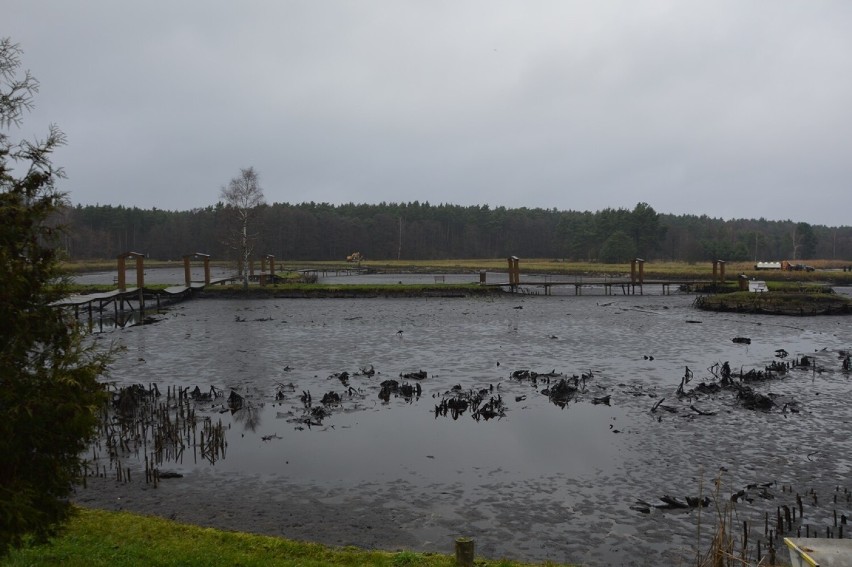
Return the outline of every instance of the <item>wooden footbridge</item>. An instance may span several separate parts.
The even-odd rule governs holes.
[[[480,272],[480,284],[496,287],[508,288],[514,293],[525,293],[532,289],[543,289],[545,295],[552,295],[553,288],[558,287],[574,288],[574,295],[583,295],[583,289],[602,289],[605,296],[613,295],[615,290],[621,289],[622,295],[644,295],[645,287],[660,288],[662,295],[670,295],[673,287],[678,290],[691,291],[699,287],[725,282],[725,261],[717,260],[713,262],[713,280],[645,280],[644,275],[644,259],[638,258],[631,261],[631,272],[629,277],[577,277],[573,279],[560,280],[548,275],[539,280],[521,281],[518,257],[513,256],[508,258],[509,273],[509,281],[490,284],[485,281],[485,272]]]
[[[76,319],[87,318],[90,329],[94,327],[96,318],[102,328],[104,319],[112,319],[117,326],[124,327],[128,321],[138,318],[142,319],[147,309],[160,309],[162,305],[175,302],[187,298],[194,290],[203,288],[205,284],[193,282],[190,286],[174,286],[161,289],[145,288],[127,288],[123,290],[118,289],[106,292],[94,293],[82,295],[73,295],[56,302],[55,306],[73,311]]]
[[[116,326],[124,327],[129,321],[143,321],[147,309],[160,310],[162,305],[182,300],[209,285],[224,284],[241,280],[241,275],[212,279],[210,275],[210,255],[200,253],[183,255],[185,284],[163,288],[147,288],[144,281],[144,255],[134,252],[127,252],[117,257],[118,263],[117,289],[105,292],[70,296],[55,303],[56,307],[73,311],[76,319],[87,318],[90,329],[94,327],[96,318],[102,328],[104,319],[112,319]],[[508,257],[508,282],[487,283],[485,271],[480,272],[480,284],[491,287],[509,288],[513,293],[529,293],[531,289],[542,289],[545,295],[552,295],[554,287],[574,288],[574,295],[583,295],[584,290],[602,289],[604,295],[614,295],[619,288],[623,295],[644,295],[645,287],[659,288],[664,296],[672,293],[672,287],[691,291],[699,286],[723,283],[725,279],[725,261],[713,261],[713,280],[645,280],[644,275],[644,260],[637,258],[631,262],[631,272],[629,277],[577,277],[573,279],[560,279],[556,276],[545,275],[540,279],[521,281],[518,257]],[[255,274],[251,263],[249,278],[262,284],[277,282],[273,256],[268,255],[261,260],[261,274]],[[136,287],[127,287],[126,282],[126,259],[135,259]],[[203,260],[204,280],[191,280],[191,260]],[[740,286],[748,290],[748,281],[741,275]]]
[[[96,317],[102,328],[104,319],[112,319],[117,326],[124,327],[130,320],[143,321],[147,309],[160,310],[162,305],[182,300],[209,285],[225,284],[243,280],[242,268],[236,276],[212,279],[210,272],[210,256],[199,252],[183,255],[184,275],[184,284],[161,288],[145,287],[145,278],[144,263],[145,255],[137,252],[126,252],[117,256],[118,274],[115,280],[118,289],[99,293],[73,295],[56,302],[53,306],[73,311],[76,318],[87,317],[90,329],[94,327]],[[248,280],[264,285],[277,282],[278,278],[275,273],[275,256],[267,255],[261,258],[260,273],[255,273],[253,260],[249,262]],[[136,287],[128,287],[126,279],[127,263],[128,259],[135,260]],[[191,266],[192,260],[202,260],[204,275],[203,280],[193,280]]]
[[[117,289],[105,292],[69,296],[56,302],[54,306],[73,311],[76,319],[86,317],[90,329],[94,328],[96,317],[102,330],[104,319],[112,319],[116,326],[123,327],[131,320],[143,320],[147,309],[160,310],[162,305],[176,302],[185,299],[208,285],[224,284],[239,279],[240,276],[211,279],[210,272],[209,255],[200,253],[183,255],[184,267],[185,285],[177,285],[164,288],[150,288],[145,286],[144,277],[144,255],[136,252],[127,252],[117,256],[118,264]],[[126,282],[126,262],[128,258],[135,259],[136,287],[127,287]],[[196,281],[191,280],[191,262],[195,258],[203,261],[204,279]]]
[[[683,280],[646,280],[642,282],[634,282],[625,278],[583,278],[562,281],[545,277],[544,281],[525,281],[514,284],[508,283],[485,284],[497,287],[508,288],[514,293],[528,293],[530,289],[542,289],[545,295],[552,295],[554,288],[574,288],[574,295],[583,295],[584,291],[601,290],[604,296],[618,295],[618,290],[624,295],[645,295],[645,287],[661,289],[661,295],[670,295],[673,287],[677,290],[683,289],[690,291],[703,284],[710,285],[711,281]]]

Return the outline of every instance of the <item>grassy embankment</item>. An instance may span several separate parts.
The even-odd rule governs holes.
[[[506,259],[466,259],[462,260],[384,261],[363,261],[358,265],[341,262],[285,262],[280,264],[280,270],[313,269],[340,270],[360,268],[379,273],[471,273],[472,281],[477,280],[479,271],[506,272],[508,267]],[[725,266],[726,281],[736,281],[738,274],[744,274],[750,279],[785,282],[826,282],[835,285],[852,285],[852,271],[843,271],[844,267],[852,265],[849,261],[811,260],[807,262],[816,268],[814,272],[771,270],[755,270],[753,262],[728,262]],[[619,264],[605,264],[590,262],[573,262],[543,259],[520,259],[519,266],[522,274],[549,274],[568,278],[581,277],[598,277],[629,278],[631,267],[629,263]],[[678,262],[649,261],[644,263],[643,272],[645,280],[658,280],[709,281],[713,279],[713,266],[711,262],[694,263]]]
[[[337,285],[301,283],[295,280],[294,283],[283,283],[261,286],[252,284],[249,290],[250,295],[257,298],[272,297],[290,297],[294,298],[325,297],[426,297],[435,296],[446,297],[485,295],[502,292],[498,288],[484,288],[478,284],[349,284]],[[245,292],[241,284],[207,286],[201,294],[205,297],[233,297],[244,296]],[[107,292],[115,290],[115,286],[111,284],[86,284],[76,285],[72,284],[66,288],[69,293],[82,295]],[[169,286],[159,284],[145,285],[148,290],[160,290]]]
[[[310,261],[276,262],[276,272],[280,273],[302,269],[342,270],[359,268],[382,273],[469,273],[475,276],[481,270],[496,272],[507,272],[507,263],[505,259],[491,259],[435,260],[409,261],[405,260],[369,260],[356,264],[344,262]],[[835,284],[852,285],[852,271],[843,272],[842,268],[852,265],[851,261],[827,260],[807,260],[808,264],[816,268],[814,272],[771,270],[755,270],[753,262],[730,262],[725,265],[726,279],[735,280],[738,274],[744,274],[749,277],[771,281],[829,281]],[[537,273],[572,276],[603,277],[629,277],[631,264],[604,264],[592,262],[574,262],[544,259],[521,259],[519,265],[521,273]],[[644,278],[649,279],[660,279],[709,280],[713,276],[712,262],[690,263],[680,262],[648,261],[644,265]],[[116,260],[89,260],[63,264],[70,272],[105,271],[117,271]],[[182,262],[145,260],[145,268],[182,268]],[[214,260],[210,265],[230,267],[232,263]]]
[[[80,508],[79,513],[69,524],[64,534],[47,544],[15,551],[5,560],[0,560],[0,566],[11,567],[59,565],[87,567],[126,565],[234,566],[284,566],[317,567],[322,566],[427,567],[450,567],[456,565],[455,556],[404,551],[394,552],[362,550],[354,547],[334,548],[312,543],[298,542],[281,538],[217,530],[182,524],[163,519],[125,513]],[[477,559],[477,566],[521,567],[528,564]]]
[[[286,281],[268,286],[252,286],[252,295],[264,297],[379,297],[467,296],[500,293],[498,289],[481,287],[477,284],[479,271],[506,272],[507,265],[504,259],[472,259],[466,260],[390,261],[363,261],[359,265],[343,262],[280,262],[275,273]],[[700,291],[718,294],[701,298],[697,305],[703,309],[795,314],[852,313],[849,301],[810,286],[852,285],[852,271],[843,271],[849,262],[822,260],[813,260],[808,263],[815,267],[814,271],[755,270],[750,262],[729,263],[725,265],[725,283]],[[302,275],[296,270],[336,271],[351,270],[356,268],[377,273],[466,273],[471,275],[471,283],[467,284],[354,284],[336,285],[304,283]],[[611,278],[615,280],[629,278],[631,264],[605,264],[533,259],[520,261],[521,272],[528,274],[548,274],[570,280],[581,278]],[[709,262],[693,264],[681,262],[646,262],[643,267],[643,275],[646,282],[655,280],[693,282],[710,282],[714,280],[713,265]],[[739,275],[765,281],[771,293],[757,294],[737,292]],[[207,296],[229,297],[243,292],[241,285],[209,286],[203,293]],[[76,271],[115,269],[112,263],[105,261],[68,265]],[[114,289],[109,285],[73,286],[72,293],[91,293]],[[178,262],[148,262],[146,267],[178,267]],[[145,287],[165,287],[153,285]]]
[[[447,297],[480,296],[501,293],[501,289],[483,287],[478,284],[351,284],[337,285],[294,283],[262,286],[251,286],[249,293],[254,297],[287,297],[291,298],[330,297]],[[246,293],[241,284],[207,286],[201,294],[205,297],[236,297]]]

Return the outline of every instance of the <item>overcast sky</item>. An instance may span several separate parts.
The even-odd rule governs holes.
[[[69,176],[62,186],[74,203],[184,210],[216,204],[220,189],[244,167],[255,167],[268,202],[419,202],[593,211],[648,203],[659,213],[801,221],[831,226],[852,225],[852,1],[763,0],[654,1],[458,0],[146,1],[3,0],[1,31],[24,49],[23,64],[41,82],[41,91],[20,135],[44,134],[52,122],[66,133],[69,143],[54,156]]]

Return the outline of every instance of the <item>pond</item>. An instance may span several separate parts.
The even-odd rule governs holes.
[[[692,296],[519,296],[472,299],[193,299],[170,308],[157,323],[98,334],[96,340],[123,347],[107,378],[117,386],[156,384],[161,393],[173,387],[222,391],[223,396],[193,403],[199,416],[224,425],[227,448],[213,463],[190,450],[159,468],[182,475],[151,488],[140,474],[144,457],[132,451],[121,456],[122,466],[133,468],[132,483],[95,478],[77,496],[83,503],[160,514],[205,525],[283,535],[334,544],[451,552],[455,536],[474,537],[478,555],[603,565],[693,561],[699,524],[710,534],[713,508],[670,509],[659,499],[712,496],[714,479],[721,474],[720,502],[742,489],[750,499],[737,504],[737,525],[749,522],[753,541],[764,536],[765,515],[795,497],[786,487],[800,493],[820,492],[820,505],[810,507],[802,523],[824,532],[833,512],[851,514],[845,495],[831,506],[832,493],[845,491],[852,461],[849,374],[841,369],[841,355],[852,347],[848,317],[790,318],[696,312]],[[722,390],[678,398],[677,389],[688,374],[685,390],[716,380],[725,361],[735,374],[800,361],[808,363],[749,386],[775,403],[765,411],[747,409],[734,390]],[[441,411],[448,399],[469,402],[464,412]],[[382,383],[391,380],[414,390],[383,390]],[[475,412],[472,397],[494,409],[492,413]],[[232,390],[242,402],[237,412],[226,400]],[[571,393],[563,398],[555,395],[563,378]],[[326,393],[338,396],[340,402],[320,404]]]

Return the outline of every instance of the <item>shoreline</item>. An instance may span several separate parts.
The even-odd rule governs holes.
[[[241,288],[218,289],[214,287],[206,288],[195,294],[198,299],[218,298],[297,299],[330,298],[416,298],[420,297],[451,298],[501,296],[510,296],[511,294],[497,287],[480,287],[464,286],[442,289],[439,284],[429,288],[425,285],[401,285],[382,287],[374,286],[364,287],[354,286],[330,286],[326,287],[287,289],[283,287],[251,287],[247,290]]]

